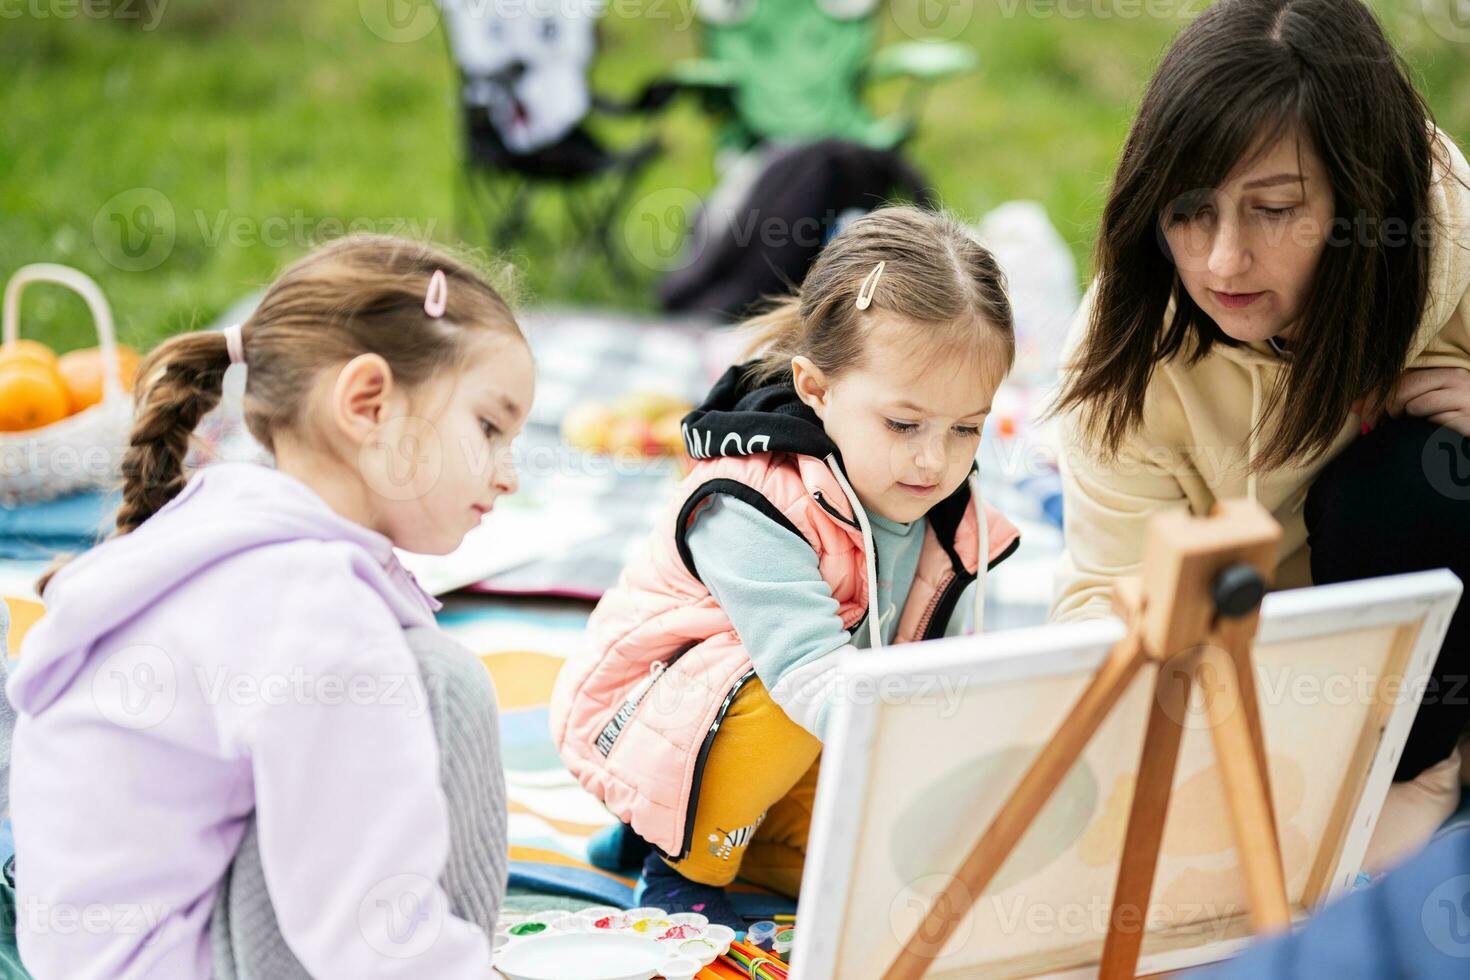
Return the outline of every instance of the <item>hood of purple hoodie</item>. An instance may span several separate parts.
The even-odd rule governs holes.
[[[338,515],[313,490],[292,476],[254,463],[218,463],[197,472],[178,495],[132,533],[108,540],[70,562],[49,582],[43,597],[47,612],[26,636],[24,655],[13,664],[6,692],[16,709],[32,714],[52,704],[84,667],[97,641],[167,596],[174,588],[211,565],[257,547],[307,540],[350,542],[363,550],[360,576],[378,592],[403,626],[431,625],[439,605],[398,561],[388,538]]]

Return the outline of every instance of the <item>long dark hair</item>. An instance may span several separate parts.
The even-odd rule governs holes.
[[[1103,217],[1095,255],[1097,275],[1089,325],[1055,410],[1079,409],[1083,431],[1106,453],[1114,453],[1140,420],[1154,366],[1179,356],[1194,364],[1218,344],[1237,346],[1192,300],[1175,269],[1160,227],[1164,216],[1202,188],[1218,187],[1250,153],[1295,130],[1318,151],[1335,196],[1335,233],[1323,253],[1295,326],[1290,364],[1268,395],[1262,420],[1283,404],[1287,408],[1251,466],[1264,469],[1319,456],[1329,448],[1359,396],[1382,397],[1403,369],[1426,301],[1430,263],[1429,195],[1433,133],[1429,110],[1373,14],[1358,0],[1219,0],[1178,36],[1150,83],[1124,148]]]

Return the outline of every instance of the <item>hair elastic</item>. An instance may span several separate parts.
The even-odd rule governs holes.
[[[445,312],[447,304],[447,279],[442,269],[436,269],[431,276],[424,303],[424,312],[432,318],[442,317]]]
[[[855,307],[859,310],[866,310],[871,304],[880,278],[886,266],[886,261],[880,261],[868,275],[860,288]]]
[[[245,360],[243,344],[242,324],[236,323],[225,328],[223,332],[227,347],[230,365],[244,364]]]

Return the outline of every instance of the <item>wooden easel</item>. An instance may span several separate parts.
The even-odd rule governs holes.
[[[1252,927],[1258,933],[1288,928],[1291,916],[1271,799],[1251,649],[1267,581],[1272,577],[1281,529],[1268,512],[1253,501],[1238,500],[1221,503],[1209,518],[1195,518],[1181,511],[1157,516],[1149,525],[1141,577],[1120,583],[1113,602],[1129,627],[1047,745],[1042,750],[887,971],[886,980],[921,978],[974,901],[979,898],[1145,663],[1158,669],[1099,975],[1102,980],[1121,980],[1135,975],[1191,690],[1202,685],[1213,743],[1247,887]]]

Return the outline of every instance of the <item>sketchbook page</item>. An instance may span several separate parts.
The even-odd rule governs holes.
[[[531,561],[564,555],[579,543],[596,537],[608,531],[607,523],[589,508],[577,506],[518,506],[508,499],[466,535],[459,548],[447,555],[439,556],[418,554],[397,550],[400,560],[426,590],[435,596],[477,583],[491,576]]]

